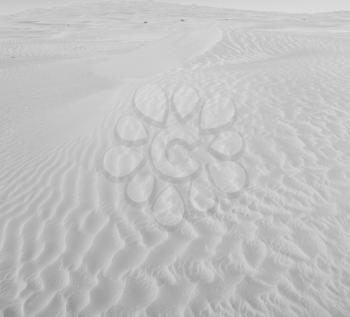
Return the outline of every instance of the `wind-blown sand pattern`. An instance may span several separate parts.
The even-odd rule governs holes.
[[[350,61],[349,12],[308,15],[295,15],[238,11],[145,2],[119,1],[62,8],[29,11],[0,18],[0,315],[5,317],[24,316],[110,317],[119,316],[309,316],[348,317],[350,313],[350,163]]]

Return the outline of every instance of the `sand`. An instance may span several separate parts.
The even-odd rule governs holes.
[[[306,15],[253,12],[138,1],[117,1],[27,11],[0,17],[0,317],[23,316],[112,317],[127,316],[311,316],[346,317],[350,316],[350,163],[350,13],[341,12]]]

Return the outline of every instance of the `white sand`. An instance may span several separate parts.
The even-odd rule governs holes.
[[[0,311],[4,317],[99,316],[313,316],[350,317],[350,40],[349,13],[294,15],[223,10],[211,8],[127,1],[73,6],[65,8],[34,10],[0,18]]]

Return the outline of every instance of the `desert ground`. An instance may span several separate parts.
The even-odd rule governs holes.
[[[36,9],[0,16],[0,317],[84,317],[155,316],[336,317],[350,317],[350,12],[294,14],[245,11],[141,1],[107,1],[53,8]]]

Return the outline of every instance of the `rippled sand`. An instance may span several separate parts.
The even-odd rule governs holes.
[[[4,317],[25,316],[111,317],[120,316],[311,316],[348,317],[350,313],[350,90],[350,12],[309,15],[291,15],[128,1],[81,5],[63,8],[36,10],[0,17],[0,310]]]

